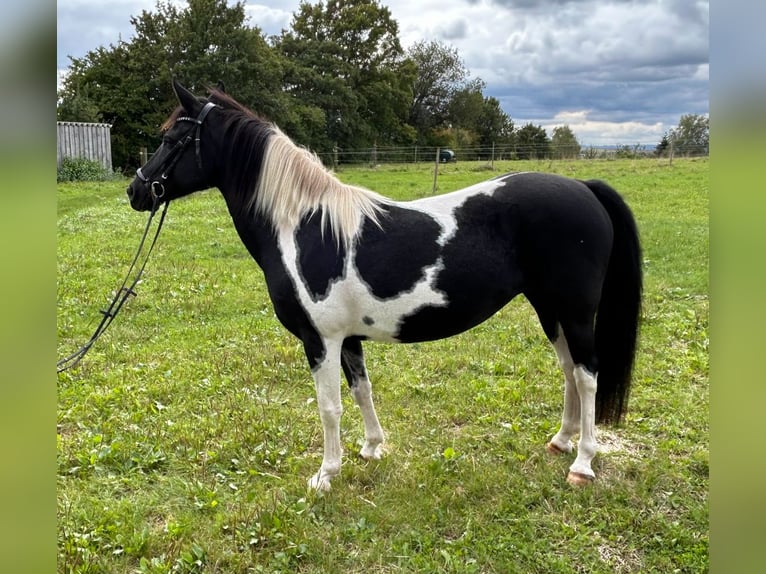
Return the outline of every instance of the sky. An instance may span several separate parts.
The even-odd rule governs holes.
[[[405,50],[419,40],[435,40],[455,47],[472,77],[480,77],[485,83],[484,95],[495,97],[518,128],[528,123],[543,126],[551,136],[554,126],[569,125],[582,145],[656,145],[667,131],[677,125],[683,114],[709,114],[709,2],[705,0],[380,0],[391,12],[399,27],[399,38]],[[72,57],[82,57],[89,51],[132,39],[134,32],[130,17],[155,8],[156,0],[58,0],[57,5],[57,66],[59,78],[66,71]],[[301,0],[262,0],[245,2],[250,24],[259,26],[266,35],[276,35],[288,28]],[[229,88],[236,98],[236,87]]]

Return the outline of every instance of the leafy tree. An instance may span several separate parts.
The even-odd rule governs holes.
[[[674,153],[684,155],[707,155],[709,151],[709,117],[706,115],[687,114],[681,116],[678,126],[671,131],[671,139]]]
[[[476,131],[479,137],[479,145],[485,148],[490,148],[493,144],[500,145],[507,145],[513,143],[514,133],[514,124],[510,117],[501,109],[499,101],[493,97],[486,97],[484,100],[481,113],[477,121],[476,127]]]
[[[100,121],[112,124],[112,148],[114,165],[129,168],[139,164],[138,151],[140,147],[155,148],[159,142],[158,128],[176,104],[171,85],[171,76],[177,77],[195,91],[202,92],[206,84],[214,85],[219,79],[229,86],[236,86],[237,98],[261,113],[277,121],[288,115],[285,103],[286,97],[281,90],[283,71],[279,56],[266,42],[260,29],[246,26],[244,1],[229,6],[225,0],[188,0],[186,7],[158,0],[155,11],[144,11],[131,19],[136,35],[130,42],[121,42],[89,52],[82,58],[73,58],[69,73],[63,84],[58,111],[63,120],[76,108],[76,100],[86,94]]]
[[[426,143],[432,129],[446,126],[448,122],[449,107],[455,93],[466,84],[468,73],[463,62],[455,48],[435,41],[423,41],[413,44],[406,55],[414,65],[416,72],[412,85],[412,100],[409,107],[409,122],[417,131],[419,143]]]
[[[535,159],[548,157],[550,150],[550,141],[545,130],[542,126],[534,126],[531,122],[519,129],[516,135],[516,155],[518,159]]]
[[[387,7],[382,7],[376,0],[329,0],[314,5],[303,1],[292,22],[291,30],[285,31],[275,44],[287,61],[286,91],[303,104],[322,110],[325,117],[325,128],[323,136],[307,143],[315,149],[327,150],[334,145],[349,148],[407,141],[413,133],[404,126],[415,68],[404,59],[398,36],[398,26]]]
[[[96,123],[100,122],[99,110],[95,102],[89,97],[87,87],[81,90],[77,89],[66,98],[61,101],[57,107],[57,121],[85,122]]]
[[[576,137],[568,125],[554,127],[551,139],[551,150],[553,157],[558,159],[571,158],[575,158],[580,157],[581,147]]]
[[[655,148],[655,155],[659,157],[666,155],[669,151],[670,145],[670,141],[667,133],[662,136],[661,140]]]
[[[484,82],[479,79],[475,79],[460,89],[454,92],[448,106],[448,120],[453,126],[465,129],[474,129],[478,123],[484,107],[484,97],[482,91],[485,86]]]

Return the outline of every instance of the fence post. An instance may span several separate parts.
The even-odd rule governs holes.
[[[145,147],[141,147],[139,151],[139,157],[140,163],[141,165],[145,165],[147,163],[148,159],[148,155],[147,148]]]
[[[436,152],[434,168],[434,177],[432,190],[432,194],[435,194],[437,189],[437,184],[439,164],[440,148],[436,147]]]

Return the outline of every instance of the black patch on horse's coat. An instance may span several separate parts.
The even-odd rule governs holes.
[[[362,320],[363,320],[364,324],[370,326],[374,325],[375,321],[371,317],[367,316],[364,316]]]
[[[591,321],[597,307],[612,241],[610,220],[603,207],[587,187],[560,176],[535,173],[506,176],[502,184],[490,195],[480,194],[469,198],[454,211],[458,230],[442,251],[444,267],[433,286],[447,295],[447,307],[424,306],[403,319],[396,339],[405,342],[420,341],[457,334],[485,321],[519,293],[524,293],[537,312],[547,336],[552,340],[556,337],[556,325]],[[586,348],[574,359],[588,366],[593,365],[592,346],[586,344]]]
[[[443,266],[437,277],[434,288],[444,293],[447,299],[447,306],[424,306],[402,320],[396,339],[403,342],[425,341],[450,336],[464,331],[482,322],[495,313],[520,291],[522,275],[515,263],[514,256],[517,249],[513,225],[515,207],[509,202],[495,196],[479,194],[469,198],[454,211],[457,227],[455,233],[441,251]]]
[[[364,223],[357,246],[354,261],[360,277],[369,287],[373,296],[381,300],[389,299],[413,289],[416,283],[425,277],[425,269],[436,262],[440,253],[438,239],[442,230],[438,222],[430,216],[422,212],[386,204],[380,217],[380,227],[367,218]]]
[[[317,302],[326,298],[333,283],[343,278],[346,254],[343,244],[335,241],[330,231],[322,229],[321,218],[321,212],[317,212],[304,218],[294,234],[297,247],[298,267],[301,278],[313,301]]]
[[[358,337],[348,337],[343,342],[341,352],[341,366],[349,387],[353,388],[357,385],[359,381],[367,377],[367,373],[365,365],[363,351],[361,343],[362,338]]]

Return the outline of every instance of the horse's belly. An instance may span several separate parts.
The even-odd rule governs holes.
[[[436,340],[452,336],[468,330],[482,323],[497,312],[514,297],[514,293],[508,292],[501,295],[497,294],[484,300],[477,300],[470,303],[462,302],[451,302],[445,307],[427,306],[418,309],[413,313],[402,318],[398,331],[395,337],[397,341],[407,343]]]

